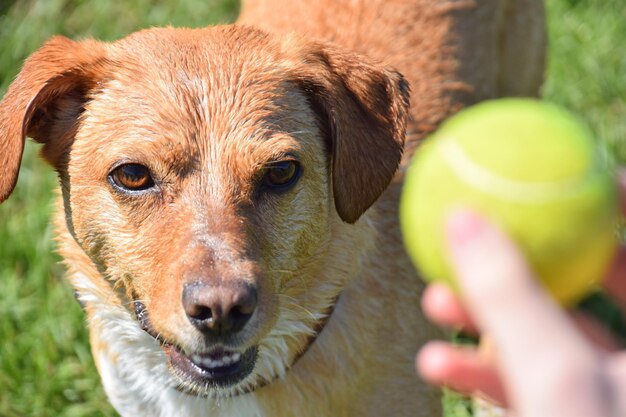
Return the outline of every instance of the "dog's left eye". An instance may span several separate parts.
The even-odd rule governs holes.
[[[113,184],[125,191],[140,191],[148,189],[155,185],[149,170],[147,167],[139,164],[125,164],[116,168],[110,173],[109,177]]]
[[[291,160],[287,161],[275,162],[265,167],[263,178],[263,185],[272,189],[279,191],[286,189],[293,185],[299,179],[301,168],[298,162]]]

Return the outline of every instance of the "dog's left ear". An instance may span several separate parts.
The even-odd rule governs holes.
[[[306,93],[314,109],[320,118],[320,124],[327,136],[332,154],[332,180],[335,204],[338,213],[345,222],[354,223],[377,199],[389,184],[398,168],[402,156],[409,105],[409,87],[407,81],[397,72],[371,62],[363,56],[321,43],[301,42],[299,48],[299,63],[294,70],[296,79]]]

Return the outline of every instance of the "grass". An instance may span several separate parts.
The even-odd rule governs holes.
[[[626,6],[622,0],[608,0],[600,2],[593,0],[547,0],[550,47],[547,76],[543,91],[544,97],[570,109],[586,121],[609,151],[607,155],[619,163],[626,163],[626,53],[620,52],[626,40]]]
[[[36,156],[37,146],[28,144],[18,185],[9,201],[0,206],[0,409],[2,417],[33,416],[83,417],[88,416],[116,416],[105,397],[89,352],[83,314],[72,298],[72,291],[62,278],[63,269],[54,253],[53,235],[49,223],[55,176]],[[626,44],[626,8],[621,0],[547,0],[551,48],[544,97],[574,111],[595,131],[608,156],[617,163],[626,162],[626,54],[617,51]],[[137,29],[158,25],[203,26],[211,23],[232,21],[236,16],[238,4],[233,0],[125,0],[0,0],[0,95],[15,75],[24,58],[53,34],[62,34],[74,38],[94,37],[107,40],[115,39]],[[466,403],[448,393],[446,417],[469,417],[471,413]]]

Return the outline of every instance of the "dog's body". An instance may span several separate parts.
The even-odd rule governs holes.
[[[111,44],[54,39],[31,57],[0,105],[0,201],[8,196],[15,183],[25,134],[45,144],[43,155],[60,173],[62,199],[56,224],[69,277],[87,311],[93,353],[110,401],[123,416],[440,416],[440,395],[417,380],[413,363],[418,346],[435,335],[418,310],[421,285],[403,250],[396,218],[403,166],[420,139],[461,106],[505,94],[537,94],[543,67],[543,13],[540,1],[524,0],[448,1],[332,1],[310,2],[252,0],[244,5],[240,22],[276,32],[275,36],[247,27],[220,27],[203,30],[152,29]],[[412,84],[412,107],[408,109],[408,91],[403,77],[383,65],[401,70]],[[401,162],[406,116],[410,116],[407,152]],[[304,32],[308,38],[280,34],[294,30]],[[347,51],[323,42],[332,40]]]

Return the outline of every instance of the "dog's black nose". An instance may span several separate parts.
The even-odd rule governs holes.
[[[197,282],[184,285],[182,297],[183,308],[190,322],[199,330],[208,335],[223,336],[240,331],[250,319],[256,309],[257,301],[257,293],[255,287],[249,284],[241,282],[223,282],[216,284],[201,282]]]

